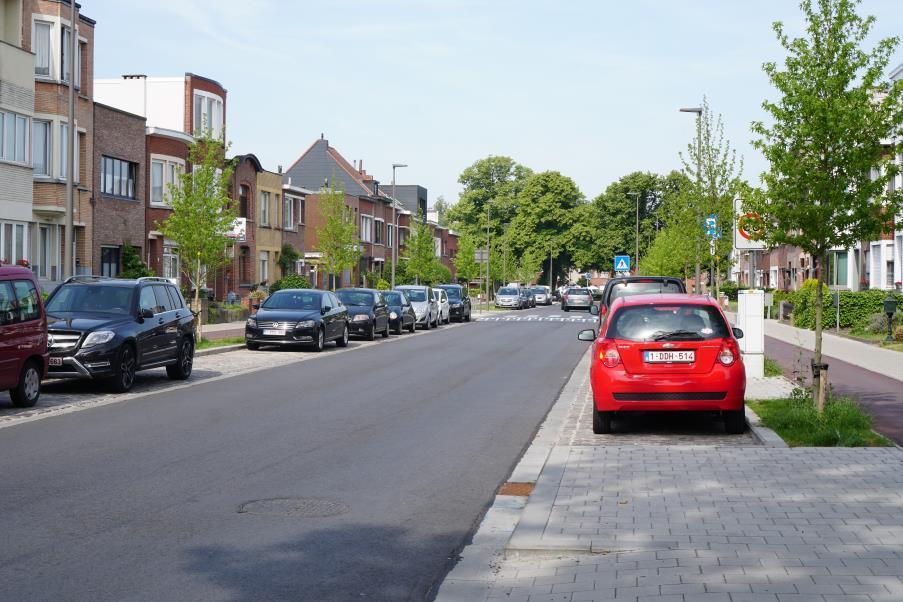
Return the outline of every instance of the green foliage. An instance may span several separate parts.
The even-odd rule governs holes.
[[[892,445],[888,440],[872,431],[872,418],[862,410],[854,399],[830,395],[826,401],[824,413],[819,414],[811,397],[803,389],[797,389],[790,399],[769,400],[749,403],[765,425],[774,430],[791,446],[835,446],[840,447],[885,446]]]
[[[284,275],[294,272],[296,263],[301,257],[300,252],[293,247],[290,243],[284,243],[282,246],[280,256],[278,263]]]
[[[443,227],[448,227],[448,211],[450,207],[448,202],[445,201],[444,197],[440,195],[434,204],[433,209],[438,215],[437,223]]]
[[[452,276],[451,271],[447,266],[437,260],[433,266],[433,270],[428,284],[447,284],[452,283]]]
[[[351,269],[358,264],[361,253],[355,220],[352,210],[345,203],[345,194],[343,189],[322,188],[319,194],[319,201],[322,218],[322,226],[317,228],[317,233],[322,264],[327,274],[337,276],[347,269]],[[337,177],[331,180],[336,181]]]
[[[376,290],[386,291],[390,290],[391,286],[390,282],[384,279],[379,279],[376,284]]]
[[[794,325],[801,328],[814,329],[815,325],[816,294],[819,282],[814,279],[807,279],[800,288],[793,296],[793,301],[794,306],[793,319]],[[829,298],[830,293],[827,285],[822,284],[823,295]],[[829,318],[826,314],[824,317]]]
[[[862,291],[840,291],[840,328],[861,328],[877,334],[886,333],[887,323],[883,309],[883,304],[888,292],[874,289]],[[804,282],[800,290],[790,294],[790,299],[794,306],[793,316],[795,326],[811,329],[815,329],[815,297],[817,281],[812,278]],[[836,312],[833,307],[831,294],[827,286],[823,284],[826,303],[826,309],[823,317],[825,329],[836,327]],[[903,305],[903,294],[893,293],[899,304]],[[880,322],[881,328],[875,330]]]
[[[455,265],[458,280],[467,283],[479,277],[480,267],[475,258],[476,246],[474,239],[468,235],[463,235],[459,237],[457,255],[453,260]]]
[[[903,325],[897,325],[893,330],[893,339],[898,342],[903,342]]]
[[[438,259],[435,254],[434,240],[429,226],[416,219],[411,228],[411,234],[405,242],[404,253],[407,259],[406,270],[407,276],[422,284],[429,284],[433,279]]]
[[[653,243],[648,249],[640,264],[640,270],[643,275],[671,276],[686,278],[691,270],[694,255],[692,242],[683,234],[678,226],[669,226],[658,233]]]
[[[490,156],[474,163],[463,171],[458,181],[464,187],[458,201],[447,212],[448,224],[461,234],[471,235],[476,241],[486,241],[487,217],[492,238],[500,236],[504,230],[504,225],[512,221],[517,211],[517,196],[526,181],[533,174],[530,169],[519,164],[509,157],[499,156]],[[488,217],[487,204],[491,204]]]
[[[233,169],[232,165],[224,160],[227,147],[222,141],[202,134],[189,146],[188,161],[192,169],[179,174],[179,185],[170,185],[168,192],[171,200],[172,212],[165,221],[156,225],[163,235],[176,243],[181,267],[196,291],[203,287],[205,275],[231,261],[227,251],[233,243],[227,235],[232,231],[237,216],[229,192],[229,183]]]
[[[744,290],[748,288],[744,285],[731,281],[727,281],[722,283],[720,288],[720,292],[725,294],[730,301],[738,301],[738,294],[740,290]]]
[[[285,289],[307,289],[312,287],[309,281],[306,277],[290,272],[269,286],[269,291],[271,294],[277,291]]]
[[[148,277],[156,275],[142,260],[138,250],[126,241],[121,248],[122,258],[121,256],[122,266],[122,270],[118,277],[125,279],[136,279],[142,277]]]

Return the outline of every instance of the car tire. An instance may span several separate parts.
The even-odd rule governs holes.
[[[612,431],[612,412],[602,411],[594,409],[593,412],[593,430],[594,434],[610,434]]]
[[[389,320],[387,320],[385,328],[382,334],[383,339],[384,338],[389,338],[390,334],[390,325],[388,321]]]
[[[40,396],[41,388],[41,371],[39,365],[36,361],[32,360],[25,363],[21,373],[16,387],[9,391],[10,397],[14,406],[18,408],[26,408],[33,407],[37,402]]]
[[[365,339],[369,341],[374,341],[376,337],[375,324],[374,324],[365,335]]]
[[[133,387],[137,365],[137,360],[134,348],[131,344],[124,344],[117,355],[115,367],[115,374],[109,381],[110,386],[113,391],[117,393],[124,393],[129,391]]]
[[[432,326],[432,322],[430,320],[428,315],[426,322],[425,320],[424,329],[428,331],[431,330]]]
[[[411,325],[409,327],[409,332],[411,333],[415,333],[416,329],[416,321],[412,321]]]
[[[570,311],[569,307],[565,306],[563,306],[562,309],[564,312],[568,312]]]
[[[252,351],[256,351],[260,349],[260,345],[257,343],[250,342],[246,342],[246,347],[247,349]]]
[[[463,320],[466,322],[470,322],[471,320],[471,312],[469,309],[468,311],[464,317]]]
[[[343,328],[343,332],[341,337],[336,340],[337,347],[347,347],[349,340],[349,330],[346,322]]]
[[[745,432],[747,426],[745,418],[745,413],[742,409],[738,411],[724,411],[722,414],[724,420],[726,433],[731,434],[741,434]]]
[[[167,376],[173,380],[187,380],[191,375],[193,368],[193,362],[194,348],[193,341],[189,338],[185,338],[182,342],[179,348],[179,353],[177,359],[177,363],[166,367]]]
[[[399,335],[403,334],[404,328],[403,323],[403,319],[399,318],[398,324],[396,330],[396,334]]]
[[[317,340],[314,344],[313,348],[315,352],[322,352],[325,347],[325,330],[321,327],[318,331]]]

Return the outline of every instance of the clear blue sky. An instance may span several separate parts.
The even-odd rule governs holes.
[[[254,152],[268,169],[290,165],[322,132],[348,160],[364,159],[364,168],[388,185],[393,161],[411,165],[399,173],[399,183],[418,183],[429,188],[431,204],[439,194],[454,202],[460,190],[456,178],[466,166],[485,155],[507,155],[537,171],[555,169],[573,178],[590,199],[619,177],[636,169],[666,172],[680,166],[678,155],[695,133],[691,115],[678,113],[678,107],[697,105],[705,93],[714,111],[723,113],[727,136],[745,159],[744,175],[755,182],[766,163],[750,145],[749,122],[763,118],[761,100],[776,97],[760,69],[763,61],[782,57],[770,24],[781,19],[792,34],[800,33],[802,21],[796,0],[599,0],[571,1],[495,0],[482,2],[450,0],[155,0],[151,2],[81,0],[84,14],[96,19],[95,77],[116,77],[127,72],[169,77],[189,71],[216,79],[228,89],[227,126],[234,153]],[[903,34],[902,0],[864,0],[860,12],[878,17],[873,38]],[[903,52],[897,52],[891,67],[903,61]]]

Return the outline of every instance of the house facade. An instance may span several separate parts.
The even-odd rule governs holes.
[[[159,276],[167,278],[177,284],[184,282],[176,242],[165,238],[160,230],[160,226],[172,212],[171,203],[171,186],[181,187],[180,175],[188,169],[188,149],[194,138],[180,130],[174,130],[158,127],[145,127],[145,163],[148,167],[148,182],[146,187],[145,216],[145,238],[147,242],[145,257],[145,264]]]
[[[255,223],[256,234],[255,238],[257,259],[257,273],[254,280],[263,285],[268,285],[279,279],[282,275],[279,265],[282,243],[282,231],[285,217],[283,212],[282,197],[282,178],[280,174],[261,169],[256,175],[257,194],[257,219]]]

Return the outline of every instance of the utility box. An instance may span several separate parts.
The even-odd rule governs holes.
[[[737,325],[743,332],[744,336],[739,342],[746,371],[747,378],[764,378],[764,306],[765,296],[762,290],[751,289],[738,291],[738,300]]]

